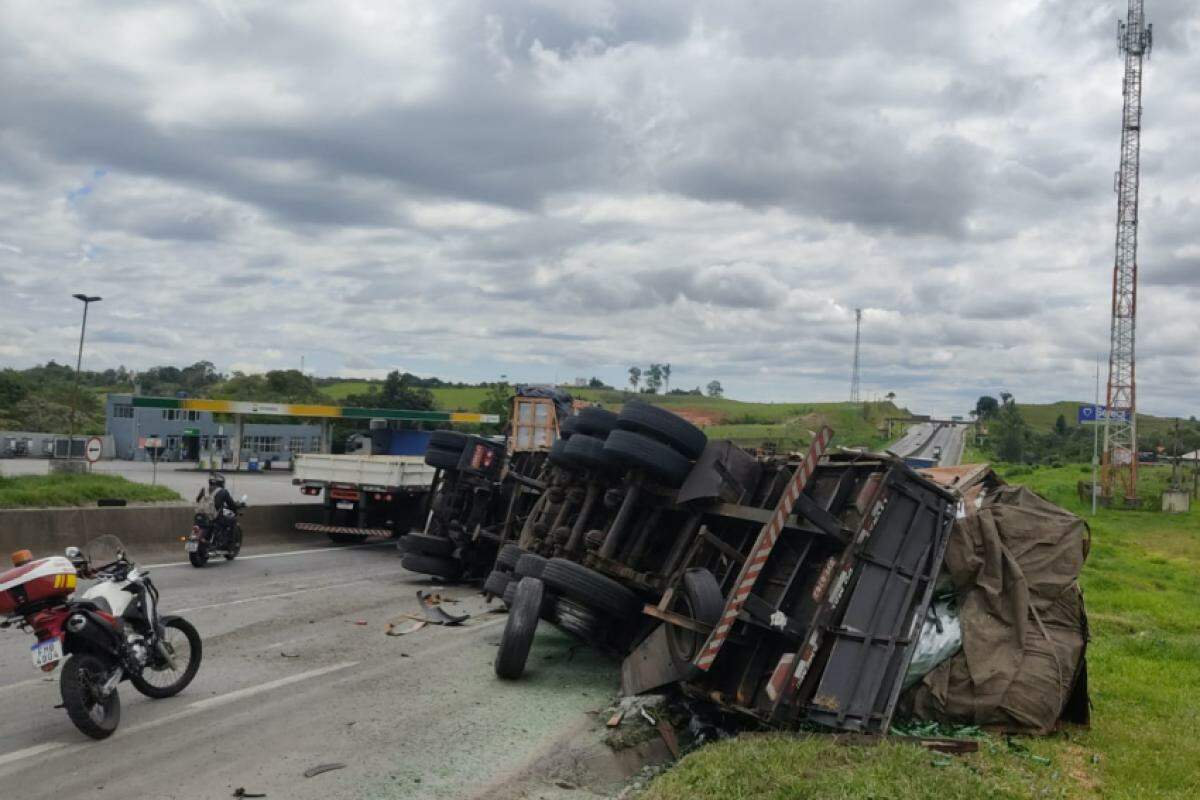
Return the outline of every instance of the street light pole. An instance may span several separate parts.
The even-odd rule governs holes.
[[[82,355],[89,305],[93,302],[102,301],[101,297],[77,293],[72,296],[83,303],[83,313],[80,338],[77,359],[77,364],[74,377],[74,390],[72,396],[72,404],[67,453],[68,460],[72,457],[73,445],[76,423]]]

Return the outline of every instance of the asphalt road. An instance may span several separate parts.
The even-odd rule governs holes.
[[[960,464],[965,444],[965,426],[957,425],[917,424],[911,427],[902,438],[893,444],[890,450],[900,456],[907,456],[933,458],[937,448],[941,447],[941,454],[938,460],[940,466],[954,466]]]
[[[149,484],[153,482],[173,489],[189,502],[205,484],[208,474],[192,469],[182,469],[179,463],[159,464],[156,475],[152,463],[115,460],[98,462],[93,468],[94,472],[120,475],[132,481]],[[291,484],[292,473],[287,471],[226,473],[227,485],[236,497],[247,494],[250,502],[257,505],[313,503],[313,498],[301,494],[298,487]],[[50,461],[43,459],[15,458],[11,459],[0,459],[0,475],[7,476],[48,474]]]
[[[31,635],[15,630],[0,631],[0,785],[26,800],[45,798],[229,798],[238,787],[274,798],[466,798],[490,795],[492,788],[551,750],[592,718],[586,712],[603,708],[618,686],[619,668],[544,624],[539,630],[526,679],[513,684],[496,680],[491,667],[505,616],[490,612],[473,589],[449,587],[442,594],[460,600],[447,608],[474,614],[462,627],[428,627],[401,637],[385,635],[385,624],[419,612],[415,591],[431,586],[429,579],[404,571],[390,546],[252,553],[196,571],[184,561],[151,568],[166,613],[178,613],[194,623],[204,639],[204,659],[196,680],[179,696],[165,700],[146,700],[128,682],[120,685],[123,713],[120,730],[107,741],[94,742],[76,731],[59,705],[58,672],[46,678],[34,670],[29,657]],[[346,768],[305,779],[304,770],[329,762],[343,762]]]

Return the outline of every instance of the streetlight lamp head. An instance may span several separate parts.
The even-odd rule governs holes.
[[[74,298],[86,303],[102,301],[102,298],[98,296],[90,296],[83,294],[78,293],[73,295]]]

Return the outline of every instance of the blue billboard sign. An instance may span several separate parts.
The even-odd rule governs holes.
[[[1129,409],[1114,409],[1110,413],[1106,407],[1093,405],[1078,406],[1077,419],[1078,424],[1104,423],[1108,419],[1125,422],[1129,421]]]

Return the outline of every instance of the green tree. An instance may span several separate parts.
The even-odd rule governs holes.
[[[642,371],[640,367],[636,366],[632,366],[628,369],[629,381],[635,392],[638,388],[642,377]]]
[[[659,390],[663,385],[663,365],[656,363],[652,363],[646,373],[646,388],[649,394],[657,394]]]
[[[589,379],[588,384],[588,388],[602,389],[607,388],[603,381],[599,377],[594,376]]]
[[[11,369],[0,370],[0,408],[10,408],[18,403],[27,396],[29,389],[20,373]]]
[[[434,399],[431,391],[423,386],[419,385],[420,380],[409,373],[401,373],[397,370],[392,370],[387,376],[382,386],[371,386],[367,392],[348,396],[345,401],[345,405],[357,407],[417,410],[432,410],[434,406]]]
[[[662,364],[662,375],[664,380],[666,393],[670,393],[670,381],[672,369],[669,363]]]
[[[975,409],[980,420],[984,420],[992,418],[999,411],[1000,405],[994,397],[985,395],[980,397],[977,401]]]
[[[995,454],[1002,461],[1019,464],[1025,460],[1027,428],[1016,402],[1010,393],[1003,392],[999,409],[995,414],[992,430]]]
[[[709,397],[718,398],[723,396],[723,388],[719,380],[714,379],[707,384],[706,389]]]
[[[503,430],[508,424],[512,404],[513,388],[506,382],[498,382],[490,385],[484,400],[480,404],[479,409],[481,413],[500,415],[499,429]]]
[[[1060,414],[1057,418],[1055,424],[1055,431],[1058,436],[1065,438],[1069,432],[1068,426],[1064,415]]]

